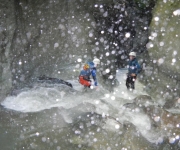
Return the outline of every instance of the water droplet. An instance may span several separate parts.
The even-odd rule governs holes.
[[[155,21],[159,21],[159,17],[155,17],[154,19]]]
[[[128,38],[130,37],[130,33],[129,32],[125,34],[125,37]]]

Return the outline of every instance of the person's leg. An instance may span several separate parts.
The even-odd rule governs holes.
[[[135,83],[136,77],[132,77],[131,86],[131,87],[134,91],[135,87]]]
[[[134,83],[133,79],[132,77],[131,87],[134,91],[135,88],[135,81]]]
[[[128,76],[127,75],[126,84],[127,89],[131,88],[130,87],[130,77]]]

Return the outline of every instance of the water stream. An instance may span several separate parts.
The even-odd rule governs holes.
[[[9,96],[2,102],[0,107],[1,115],[0,120],[1,124],[0,133],[0,144],[3,149],[36,149],[40,150],[47,149],[58,149],[56,150],[64,149],[69,150],[82,149],[86,150],[99,149],[105,150],[146,149],[151,150],[165,148],[170,146],[166,139],[168,138],[172,138],[172,134],[166,132],[162,129],[154,127],[150,117],[140,109],[138,107],[133,109],[127,108],[122,105],[133,102],[134,98],[140,95],[148,95],[143,90],[143,85],[137,81],[136,86],[136,90],[132,92],[128,91],[125,86],[126,70],[118,70],[117,74],[117,78],[120,83],[119,87],[116,88],[113,93],[110,93],[100,85],[98,89],[88,89],[85,93],[82,86],[76,80],[70,80],[74,87],[74,90],[64,85],[55,85],[39,84],[28,90],[23,91],[16,96]],[[177,143],[178,137],[176,134],[176,138],[173,143]]]

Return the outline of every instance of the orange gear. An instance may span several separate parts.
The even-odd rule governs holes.
[[[87,80],[84,79],[83,76],[80,76],[79,78],[79,82],[83,85],[89,87],[91,86],[91,82]]]

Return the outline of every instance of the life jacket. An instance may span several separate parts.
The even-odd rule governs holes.
[[[129,76],[131,74],[136,74],[136,75],[140,73],[141,68],[136,58],[130,61],[129,62],[128,68],[128,72]]]

